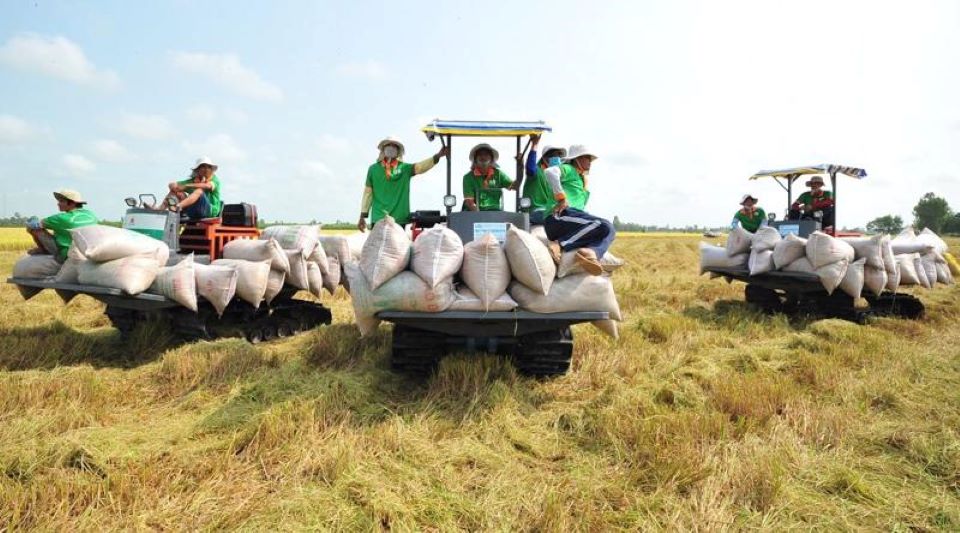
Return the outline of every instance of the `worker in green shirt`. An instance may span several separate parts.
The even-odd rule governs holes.
[[[736,212],[731,223],[731,230],[739,226],[750,233],[754,233],[761,227],[767,226],[767,219],[765,211],[761,208],[757,206],[758,200],[747,193],[741,200],[741,209]]]
[[[835,202],[832,192],[824,189],[824,179],[819,176],[813,176],[804,184],[811,189],[801,194],[791,206],[788,215],[789,220],[796,220],[814,218],[819,212],[823,229],[833,228],[835,216]]]
[[[168,185],[169,191],[168,197],[176,198],[176,204],[174,208],[192,219],[216,218],[220,216],[222,209],[221,190],[220,181],[215,172],[219,169],[209,157],[200,157],[196,162],[191,172],[191,177],[185,180],[172,182]]]
[[[34,255],[48,254],[53,255],[60,264],[65,261],[69,247],[72,243],[72,238],[70,230],[99,223],[98,218],[93,212],[85,208],[86,203],[79,192],[67,189],[63,189],[53,193],[57,202],[59,213],[40,219],[33,217],[27,221],[27,230],[37,247],[27,253]]]
[[[576,250],[576,262],[589,273],[595,275],[603,274],[600,261],[611,245],[616,233],[613,225],[610,221],[589,213],[585,210],[590,194],[588,188],[588,175],[593,163],[598,157],[584,145],[571,145],[564,163],[558,167],[548,167],[544,173],[554,194],[555,205],[552,212],[544,219],[544,229],[550,242],[548,247],[554,260],[559,262],[561,252]]]
[[[368,168],[361,204],[361,212],[357,227],[361,231],[366,231],[368,215],[372,226],[389,214],[399,225],[405,225],[409,222],[410,208],[410,181],[413,176],[425,173],[435,166],[441,158],[447,156],[448,150],[445,146],[433,156],[413,165],[402,161],[405,151],[404,145],[398,140],[392,137],[387,137],[378,144],[379,155],[377,161]]]
[[[566,149],[549,145],[545,146],[538,160],[538,149],[540,135],[531,135],[531,148],[525,164],[525,180],[523,186],[522,196],[529,199],[531,203],[530,212],[530,224],[543,224],[544,217],[551,213],[555,203],[553,193],[544,173],[549,167],[559,167],[562,163],[562,158],[566,157]]]
[[[469,156],[472,163],[471,170],[463,176],[464,209],[472,211],[499,211],[503,209],[502,189],[515,190],[515,183],[496,165],[499,158],[499,152],[487,143],[481,143],[471,149]]]

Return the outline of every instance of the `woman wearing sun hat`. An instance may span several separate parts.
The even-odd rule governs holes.
[[[470,171],[463,176],[463,190],[465,210],[478,211],[496,211],[503,210],[502,189],[514,189],[514,182],[496,165],[500,155],[497,150],[487,143],[481,143],[472,148],[469,155],[472,164]]]
[[[757,206],[758,199],[748,194],[743,196],[740,204],[742,207],[735,214],[731,224],[731,230],[739,226],[745,230],[754,233],[760,228],[767,225],[767,220],[765,211],[761,208]]]

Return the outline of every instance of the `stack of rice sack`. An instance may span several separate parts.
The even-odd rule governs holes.
[[[43,279],[55,277],[61,269],[61,265],[53,256],[45,254],[37,255],[25,254],[15,262],[12,272],[12,276],[16,278],[35,279]],[[17,288],[23,298],[28,300],[43,290],[39,288],[22,286],[18,285]]]
[[[346,262],[344,269],[361,335],[366,335],[375,330],[379,322],[375,313],[384,310],[434,312],[449,310],[472,311],[508,311],[518,308],[543,313],[574,311],[609,311],[612,319],[621,320],[620,311],[609,277],[593,276],[573,271],[558,279],[558,269],[545,245],[534,235],[511,227],[502,246],[491,233],[465,245],[454,231],[439,226],[424,230],[413,244],[403,229],[390,216],[378,222],[363,245],[359,261]],[[606,332],[616,335],[616,323],[596,324]]]
[[[93,225],[71,230],[72,244],[68,251],[68,257],[55,279],[61,283],[75,283],[119,289],[128,294],[134,295],[148,290],[156,279],[162,267],[166,265],[170,252],[165,243],[142,234],[125,229],[101,225]]]
[[[908,229],[894,240],[885,235],[839,239],[818,231],[806,239],[791,234],[782,239],[775,228],[760,228],[754,235],[738,227],[731,232],[725,247],[701,243],[701,273],[710,268],[725,267],[747,267],[751,276],[775,271],[816,273],[828,294],[839,288],[852,297],[858,298],[866,291],[878,296],[885,290],[895,291],[902,285],[916,285],[931,287],[937,282],[952,283],[953,279],[946,256],[946,242],[927,229],[918,236]]]
[[[274,226],[266,228],[261,235],[261,240],[275,239],[287,256],[289,269],[286,273],[273,267],[271,271],[271,286],[268,290],[267,300],[269,303],[284,284],[309,292],[319,298],[324,284],[324,278],[330,277],[330,265],[326,253],[320,244],[319,237],[320,225],[305,225],[303,226]]]
[[[359,261],[364,244],[369,235],[368,231],[346,235],[328,235],[319,237],[319,242],[327,257],[329,275],[324,275],[323,285],[332,295],[338,285],[345,285],[349,290],[349,283],[344,273],[344,266],[350,262]]]

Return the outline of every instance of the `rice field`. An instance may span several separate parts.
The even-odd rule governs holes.
[[[24,303],[13,286],[0,285],[0,530],[172,530],[176,529],[518,530],[523,531],[818,529],[957,531],[960,526],[960,291],[955,287],[919,292],[929,314],[922,322],[880,319],[867,324],[761,315],[743,304],[742,286],[698,276],[697,235],[622,235],[611,250],[629,263],[613,277],[625,319],[617,341],[586,325],[575,327],[576,361],[568,376],[540,381],[518,376],[507,361],[466,355],[447,359],[433,378],[420,380],[394,374],[388,367],[389,325],[369,339],[359,339],[345,292],[323,299],[333,309],[334,325],[257,346],[233,338],[176,346],[162,327],[141,328],[123,342],[102,314],[104,306],[83,295],[65,305],[51,292]],[[0,273],[5,278],[29,240],[20,228],[0,230]]]

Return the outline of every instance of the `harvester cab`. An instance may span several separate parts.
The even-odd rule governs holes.
[[[836,212],[837,204],[837,175],[845,175],[858,180],[866,177],[866,171],[859,168],[827,164],[776,170],[763,170],[752,175],[749,179],[772,178],[787,192],[787,206],[784,219],[777,221],[774,213],[771,212],[769,225],[778,229],[782,237],[792,233],[805,238],[815,231],[823,231],[835,237],[860,236],[860,233],[842,233],[837,230]],[[827,208],[791,214],[794,194],[794,183],[803,177],[825,176],[829,176],[833,205]]]
[[[182,218],[181,214],[170,209],[176,205],[176,200],[168,197],[163,209],[156,208],[156,197],[151,194],[141,194],[138,198],[126,197],[125,202],[128,207],[123,218],[122,227],[165,242],[171,251],[209,256],[210,260],[219,259],[225,244],[237,238],[258,238],[256,207],[247,203],[233,204],[225,204],[220,217],[208,218],[196,220]]]
[[[446,161],[446,193],[443,198],[445,215],[438,211],[415,211],[411,217],[414,238],[425,228],[443,222],[460,236],[462,242],[467,243],[487,233],[495,235],[502,244],[509,224],[527,231],[530,225],[528,211],[531,200],[521,197],[521,187],[524,174],[524,158],[531,141],[523,145],[523,137],[553,131],[544,121],[527,122],[515,121],[472,121],[435,119],[421,129],[430,141],[438,138],[449,151]],[[459,201],[452,189],[452,141],[454,137],[513,137],[516,141],[516,190],[514,211],[452,211]]]

